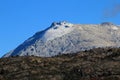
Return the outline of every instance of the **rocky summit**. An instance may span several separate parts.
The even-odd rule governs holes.
[[[114,24],[109,22],[105,22],[100,24],[73,24],[68,22],[62,21],[64,22],[56,22],[52,23],[52,25],[46,29],[42,31],[38,32],[34,35],[25,41],[20,45],[16,48],[3,56],[3,57],[18,56],[31,56],[31,55],[35,56],[46,57],[50,57],[55,56],[61,54],[75,53],[81,51],[87,50],[100,47],[119,47],[120,45],[119,40],[120,42],[120,28],[118,25],[114,25]]]

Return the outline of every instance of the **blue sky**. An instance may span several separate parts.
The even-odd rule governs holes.
[[[113,13],[116,4],[118,4],[119,6],[120,1],[118,0],[0,0],[0,56],[4,55],[7,52],[15,48],[25,40],[34,34],[35,32],[40,31],[50,26],[52,22],[57,21],[61,21],[65,20],[72,23],[89,24],[98,24],[105,21],[112,22],[116,24],[120,24],[120,14],[119,10],[115,13]],[[107,13],[107,17],[106,15]]]

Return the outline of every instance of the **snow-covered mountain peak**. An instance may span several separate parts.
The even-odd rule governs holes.
[[[74,25],[65,21],[60,21],[62,22],[53,22],[51,26],[51,28],[58,29],[56,28],[61,27],[67,28],[72,26]],[[67,26],[68,27],[66,27],[66,26]]]
[[[61,21],[63,22],[56,22],[52,23],[52,24],[49,29],[46,30],[43,37],[42,38],[43,42],[44,41],[52,40],[58,37],[60,37],[68,33],[69,33],[74,30],[73,24],[69,23],[65,21]]]
[[[61,54],[73,53],[77,53],[76,52],[90,49],[100,47],[120,47],[120,27],[109,22],[105,22],[101,24],[72,24],[65,21],[61,21],[63,22],[56,22],[52,23],[52,25],[48,28],[42,31],[38,32],[34,35],[25,41],[25,42],[20,45],[15,49],[5,55],[4,56],[4,57],[15,56],[32,56],[30,55],[45,57],[49,57]]]

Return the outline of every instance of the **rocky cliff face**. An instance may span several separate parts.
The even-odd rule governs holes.
[[[52,25],[50,27],[43,31],[38,32],[30,38],[25,41],[25,42],[20,45],[15,49],[5,55],[4,56],[4,57],[15,56],[29,56],[31,55],[45,57],[49,57],[54,56],[60,54],[75,53],[79,51],[88,50],[93,48],[102,47],[119,47],[120,45],[119,41],[120,39],[120,28],[118,26],[108,22],[105,22],[101,24],[73,24],[66,22],[59,22],[57,23],[52,23]]]

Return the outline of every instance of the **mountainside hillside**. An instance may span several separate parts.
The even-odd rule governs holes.
[[[76,54],[66,54],[53,57],[43,58],[31,56],[17,57],[1,58],[0,61],[0,80],[120,80],[120,48],[95,48],[97,49],[93,49],[80,52]]]
[[[79,51],[89,50],[90,49],[100,47],[119,47],[120,45],[119,40],[120,42],[120,27],[111,23],[107,22],[105,22],[101,24],[73,24],[66,22],[59,22],[55,23],[52,23],[52,25],[50,27],[43,31],[38,32],[30,38],[25,41],[25,42],[20,45],[15,49],[11,51],[5,55],[4,56],[4,57],[15,56],[31,56],[31,55],[43,57],[49,57],[57,55],[61,53],[62,54],[71,53],[75,53]]]

